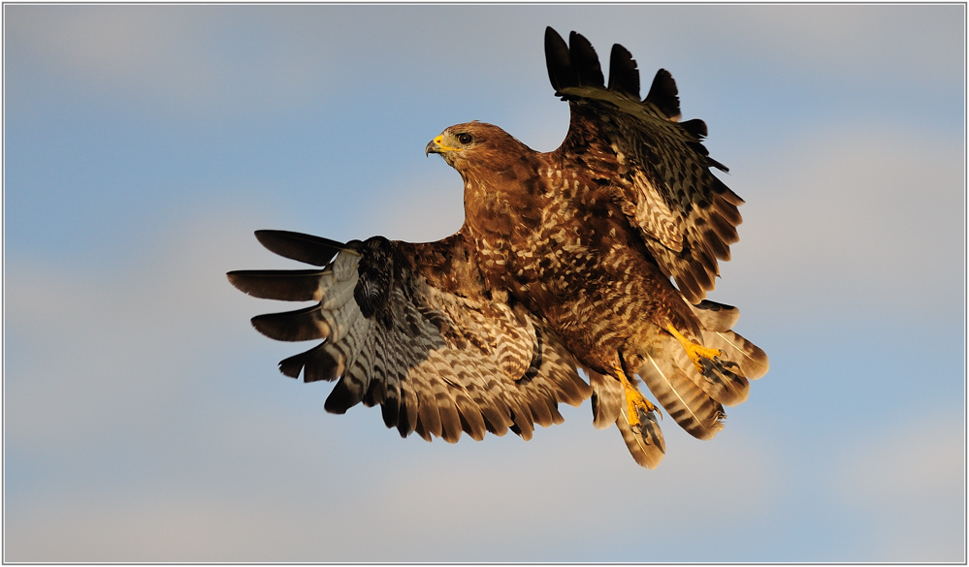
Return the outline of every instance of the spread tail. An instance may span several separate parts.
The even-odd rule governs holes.
[[[639,359],[637,373],[670,416],[690,434],[700,439],[710,439],[723,428],[723,421],[726,416],[724,406],[735,406],[745,401],[749,393],[749,380],[760,378],[768,371],[769,363],[764,351],[731,329],[739,317],[739,311],[734,307],[706,300],[690,306],[700,325],[698,338],[703,347],[720,351],[719,355],[712,358],[700,358],[696,363],[677,338],[657,328],[644,347]]]

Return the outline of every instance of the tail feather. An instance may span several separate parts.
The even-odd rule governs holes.
[[[769,359],[764,351],[742,336],[735,332],[728,330],[712,332],[708,331],[703,333],[705,341],[710,348],[719,348],[725,352],[725,358],[737,364],[742,374],[748,379],[755,380],[763,376],[769,369]]]
[[[746,401],[749,391],[749,380],[759,378],[767,372],[769,366],[766,354],[752,343],[731,330],[739,318],[739,311],[736,307],[705,300],[695,305],[688,304],[701,325],[700,341],[703,346],[720,350],[722,355],[709,362],[706,361],[703,373],[697,372],[683,352],[678,359],[681,367],[713,398],[725,405],[733,406]]]
[[[699,325],[696,339],[703,347],[720,350],[721,354],[713,358],[700,358],[700,370],[676,338],[657,328],[645,340],[638,373],[653,393],[679,425],[699,439],[710,439],[723,427],[724,407],[738,405],[747,399],[749,392],[749,380],[760,378],[767,372],[769,365],[765,352],[731,329],[740,316],[736,307],[705,300],[694,305],[687,302]]]
[[[622,385],[618,380],[593,371],[589,371],[593,392],[593,403],[594,425],[599,429],[605,429],[613,424],[617,426],[632,457],[642,467],[652,469],[657,467],[665,455],[665,441],[654,411],[648,414],[640,409],[639,413],[640,425],[630,427]]]
[[[641,377],[652,392],[674,420],[690,434],[700,439],[710,439],[723,428],[722,420],[725,416],[723,406],[704,392],[680,367],[675,365],[676,357],[654,351],[654,354],[646,354],[637,374]]]
[[[699,321],[702,328],[711,331],[726,331],[732,328],[736,324],[739,319],[740,313],[736,307],[707,300],[703,300],[698,304],[687,303],[693,313]]]

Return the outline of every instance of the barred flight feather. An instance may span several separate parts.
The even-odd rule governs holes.
[[[678,367],[672,366],[665,357],[657,357],[647,354],[644,362],[637,373],[670,416],[689,433],[699,439],[710,439],[723,428],[722,420],[725,416],[722,405],[703,392],[697,384],[692,380]]]
[[[739,365],[741,373],[748,379],[755,380],[763,376],[769,370],[769,363],[765,352],[742,336],[735,332],[728,330],[713,332],[704,332],[704,337],[709,343],[711,348],[718,348],[725,351],[727,357]]]

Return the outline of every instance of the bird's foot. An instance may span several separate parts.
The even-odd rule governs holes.
[[[624,388],[625,399],[627,404],[627,420],[630,426],[635,428],[640,425],[640,411],[642,410],[645,415],[657,410],[656,406],[651,403],[640,393],[638,389],[626,376],[621,367],[617,366],[615,371]]]
[[[705,374],[707,367],[712,365],[713,361],[718,357],[724,354],[722,350],[707,348],[693,342],[688,339],[675,328],[672,324],[668,324],[667,329],[681,344],[694,364],[700,374]]]

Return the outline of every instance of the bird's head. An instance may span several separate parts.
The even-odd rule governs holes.
[[[524,147],[520,142],[496,126],[486,123],[476,121],[450,126],[426,145],[426,154],[439,153],[448,164],[464,175],[478,165],[486,163],[497,165],[509,150],[517,150]]]

